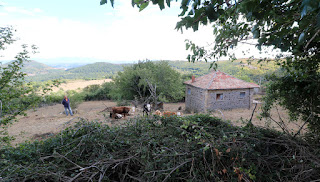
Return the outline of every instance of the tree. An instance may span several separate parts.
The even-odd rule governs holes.
[[[181,20],[177,22],[176,29],[180,30],[192,28],[196,32],[200,25],[212,25],[215,38],[213,46],[209,50],[196,45],[190,41],[187,41],[186,48],[192,52],[187,59],[192,62],[204,59],[206,61],[213,60],[217,60],[222,56],[228,56],[235,57],[228,51],[239,45],[253,44],[260,50],[266,47],[270,47],[281,50],[282,53],[277,56],[276,62],[283,70],[282,74],[274,75],[268,79],[270,82],[266,105],[267,112],[273,104],[278,102],[282,106],[288,109],[293,119],[300,117],[309,123],[311,130],[320,132],[320,122],[319,118],[320,110],[319,82],[320,44],[320,0],[237,0],[233,1],[229,0],[182,0],[180,7],[182,11],[180,14]],[[165,7],[164,0],[132,0],[132,5],[138,7],[140,11],[146,8],[151,2],[158,5],[162,11]],[[166,4],[169,8],[172,0],[166,0]],[[107,0],[102,0],[99,4],[106,4]],[[247,42],[252,39],[256,40],[256,43]],[[217,66],[216,62],[212,62],[211,66]],[[298,100],[292,96],[300,96]]]
[[[134,65],[125,67],[123,72],[119,72],[117,78],[116,76],[114,80],[116,89],[112,91],[113,95],[118,95],[118,99],[127,99],[131,100],[136,98],[143,101],[148,100],[152,94],[156,94],[160,100],[165,101],[173,101],[182,100],[184,92],[181,77],[179,73],[171,68],[168,63],[163,61],[155,63],[148,61],[144,61]],[[153,93],[155,86],[157,93]],[[149,87],[151,83],[152,87]]]
[[[21,72],[24,62],[28,61],[29,57],[28,45],[23,45],[23,51],[17,54],[14,61],[12,61],[6,66],[1,66],[0,69],[0,128],[0,147],[3,142],[8,143],[10,139],[7,134],[7,126],[15,120],[18,115],[25,115],[25,111],[31,107],[35,106],[40,100],[40,98],[34,96],[39,93],[33,88],[31,84],[24,81],[26,74]],[[0,51],[5,50],[7,45],[11,44],[15,41],[13,37],[13,31],[12,27],[0,27]],[[34,52],[36,50],[36,46],[31,46],[31,48]],[[44,88],[44,92],[50,89],[51,86]]]

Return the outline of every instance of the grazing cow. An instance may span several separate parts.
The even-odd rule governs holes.
[[[159,116],[163,116],[162,115],[161,111],[157,110],[156,110],[154,114]]]
[[[124,116],[121,114],[115,113],[115,116],[114,114],[114,119],[120,119]],[[110,113],[110,118],[113,118],[112,115],[113,117],[113,113]]]
[[[152,106],[154,110],[163,110],[163,107],[164,103],[162,102],[157,102],[155,105],[153,102]]]
[[[112,107],[112,113],[110,113],[110,117],[114,118],[114,120],[117,116],[117,114],[121,114],[122,116],[122,113],[125,119],[126,114],[128,114],[130,110],[130,109],[129,107],[125,107],[121,106],[123,107]]]
[[[169,117],[170,116],[177,115],[177,113],[175,112],[168,111],[164,111],[163,114],[164,117]]]
[[[151,112],[151,105],[149,104],[144,104],[143,107],[143,117],[146,112],[147,117],[148,115],[149,117],[149,112]]]

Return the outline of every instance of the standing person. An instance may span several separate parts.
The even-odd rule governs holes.
[[[67,117],[68,115],[68,109],[70,114],[72,117],[73,115],[70,105],[70,99],[67,98],[67,96],[64,96],[64,98],[62,102],[62,103],[64,106]]]

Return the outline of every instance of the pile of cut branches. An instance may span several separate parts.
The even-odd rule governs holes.
[[[320,179],[320,144],[310,144],[299,138],[292,138],[276,131],[252,127],[239,128],[221,120],[207,115],[195,115],[186,117],[150,118],[140,118],[129,121],[126,126],[110,127],[102,123],[83,121],[53,137],[43,141],[22,144],[15,148],[7,148],[0,151],[1,158],[0,163],[0,175],[3,181],[189,181],[311,181]]]

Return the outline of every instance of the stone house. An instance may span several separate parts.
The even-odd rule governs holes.
[[[252,83],[246,82],[242,80],[238,79],[220,71],[214,71],[206,75],[196,78],[193,75],[192,79],[183,83],[186,85],[186,93],[185,104],[186,110],[193,112],[205,112],[210,111],[218,109],[250,108],[252,104],[253,100],[253,96],[254,90],[260,87],[259,85]]]

